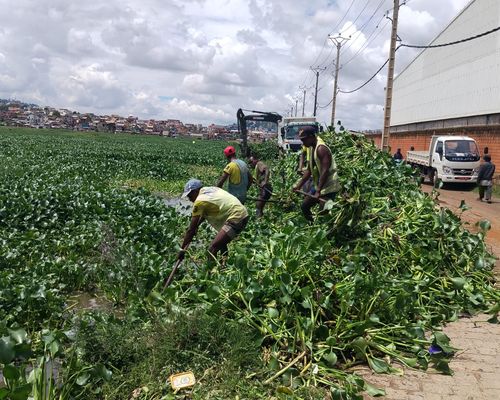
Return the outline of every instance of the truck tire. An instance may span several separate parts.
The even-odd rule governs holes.
[[[440,184],[441,180],[438,173],[436,169],[434,169],[433,172],[433,187],[436,188],[440,188]],[[444,186],[444,182],[441,186],[442,187]]]

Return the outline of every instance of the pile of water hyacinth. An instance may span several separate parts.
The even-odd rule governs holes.
[[[460,218],[448,210],[438,206],[432,196],[421,192],[417,178],[409,165],[395,166],[388,155],[379,151],[369,140],[347,132],[326,135],[338,166],[342,187],[337,199],[325,204],[326,214],[317,216],[314,225],[307,225],[294,205],[299,199],[291,199],[291,187],[297,179],[294,156],[281,160],[275,170],[273,183],[277,188],[274,198],[284,202],[267,210],[267,219],[253,222],[234,246],[224,268],[208,273],[202,266],[204,254],[193,252],[174,283],[163,296],[182,309],[203,308],[206,313],[218,313],[252,327],[260,335],[263,361],[267,368],[259,373],[266,384],[284,386],[291,390],[300,386],[326,386],[334,399],[360,398],[359,392],[366,390],[372,395],[383,394],[383,390],[372,387],[350,371],[351,367],[365,362],[376,373],[398,372],[402,366],[425,369],[431,367],[445,374],[452,374],[448,362],[454,351],[447,337],[438,329],[443,323],[457,319],[462,314],[490,311],[494,323],[500,299],[500,292],[493,287],[492,269],[495,259],[487,250],[483,239],[490,225],[486,220],[478,226],[479,233],[471,233],[463,227]]]
[[[310,226],[300,214],[300,197],[290,190],[297,180],[297,154],[271,160],[274,195],[262,219],[252,218],[243,233],[230,246],[229,257],[216,267],[207,268],[205,251],[215,232],[204,223],[169,288],[163,292],[161,283],[171,272],[189,217],[165,203],[164,195],[178,196],[187,178],[198,177],[208,185],[215,185],[225,163],[222,151],[228,143],[220,141],[199,141],[132,135],[111,135],[23,129],[8,130],[0,127],[0,375],[0,399],[171,399],[175,398],[216,399],[256,398],[360,399],[363,390],[373,395],[384,394],[383,388],[372,387],[353,372],[361,364],[378,373],[398,373],[405,368],[433,369],[451,375],[448,363],[455,350],[441,330],[442,324],[479,311],[491,313],[491,322],[497,322],[500,294],[493,284],[492,268],[495,261],[483,242],[490,223],[483,221],[469,233],[458,216],[438,206],[433,195],[421,193],[417,177],[408,165],[397,166],[367,139],[345,132],[324,134],[336,158],[342,189]],[[174,393],[168,381],[170,374],[192,370],[198,382],[186,392]],[[88,297],[105,306],[95,309],[80,306],[77,299]],[[273,148],[268,143],[253,150],[271,158]],[[246,204],[253,216],[253,203]]]

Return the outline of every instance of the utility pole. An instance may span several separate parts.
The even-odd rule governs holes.
[[[303,90],[303,94],[302,107],[302,117],[306,116],[305,115],[305,109],[306,93],[306,87],[302,87],[302,86],[298,88],[302,90]]]
[[[387,78],[386,93],[384,113],[384,126],[381,143],[383,151],[389,151],[390,128],[390,124],[392,104],[393,83],[395,64],[395,57],[397,38],[398,17],[399,11],[399,0],[394,0],[394,4],[392,22],[392,29],[390,51]]]
[[[335,128],[335,117],[336,99],[338,88],[338,80],[340,55],[340,51],[343,44],[347,42],[349,38],[342,37],[340,34],[336,36],[329,35],[329,39],[336,45],[337,49],[336,65],[335,72],[335,76],[333,96],[332,103],[331,122],[331,126]]]
[[[313,114],[314,118],[316,116],[317,108],[317,103],[318,87],[319,75],[320,71],[324,71],[326,68],[327,67],[321,68],[318,66],[314,68],[311,65],[310,69],[314,72],[316,73],[315,93],[314,96],[314,105]]]
[[[291,117],[293,117],[293,105],[291,105],[290,116]]]
[[[295,101],[295,117],[297,117],[298,102],[298,98],[296,96]]]

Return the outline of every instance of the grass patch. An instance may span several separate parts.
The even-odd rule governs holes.
[[[192,370],[198,382],[192,390],[191,397],[196,399],[217,398],[234,398],[238,395],[248,398],[257,398],[268,391],[257,381],[246,379],[248,373],[257,371],[262,364],[260,353],[260,343],[252,330],[246,326],[227,319],[220,315],[207,315],[203,309],[190,314],[170,313],[147,323],[137,320],[119,320],[109,316],[98,315],[85,317],[80,321],[77,345],[80,349],[84,361],[92,364],[105,363],[113,372],[113,380],[104,386],[99,398],[114,399],[128,399],[134,391],[145,396],[137,398],[158,398],[172,392],[167,381],[171,374]]]

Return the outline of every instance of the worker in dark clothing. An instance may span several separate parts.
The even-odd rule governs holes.
[[[480,166],[477,179],[478,184],[479,188],[479,196],[478,200],[482,202],[483,198],[488,202],[486,203],[491,203],[491,199],[493,184],[493,178],[495,171],[495,165],[491,161],[491,156],[487,153],[483,158],[485,162]]]
[[[403,156],[399,147],[396,152],[393,156],[393,160],[398,164],[400,164],[403,160]]]
[[[256,204],[256,216],[259,218],[263,216],[263,210],[266,203],[270,198],[272,194],[272,187],[269,181],[270,179],[270,169],[263,161],[259,160],[257,156],[252,155],[249,160],[250,165],[254,168],[254,172],[253,181],[259,188],[259,198]]]

